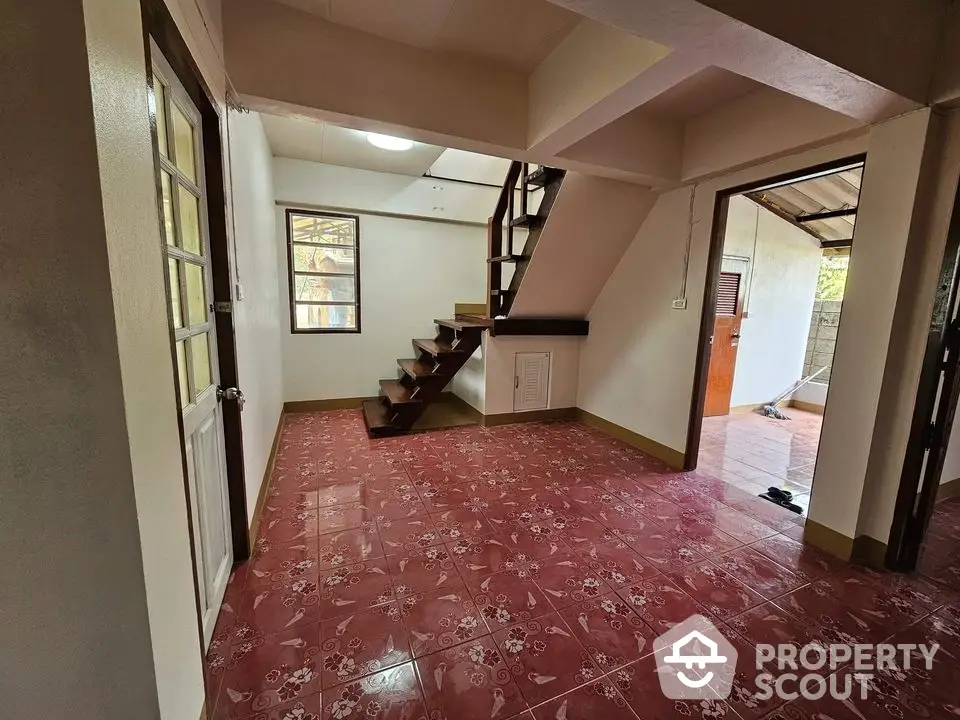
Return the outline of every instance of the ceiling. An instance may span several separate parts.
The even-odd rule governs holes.
[[[853,210],[857,209],[863,169],[862,165],[857,167],[795,183],[747,194],[752,199],[824,241],[845,241],[852,239],[856,218],[856,213],[816,220],[808,219],[813,216],[834,211]]]
[[[544,0],[388,0],[278,0],[285,4],[320,16],[332,22],[413,46],[492,61],[519,70],[530,71],[538,65],[574,27],[582,19],[579,15]]]
[[[644,114],[680,121],[685,121],[743,96],[750,92],[766,87],[760,83],[732,72],[715,67],[709,67],[681,81],[647,102],[639,108]]]
[[[371,144],[363,132],[327,123],[310,120],[262,114],[261,120],[273,154],[277,156],[381,172],[418,176],[423,175],[444,152],[444,148],[418,142],[408,151],[398,152],[380,149]]]
[[[510,161],[506,159],[417,142],[407,151],[389,151],[374,146],[367,140],[366,133],[333,124],[305,119],[263,114],[260,117],[273,155],[283,157],[379,172],[407,175],[415,177],[428,176],[502,186]]]

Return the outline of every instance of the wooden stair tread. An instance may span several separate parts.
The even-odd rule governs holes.
[[[485,329],[487,325],[480,323],[457,319],[434,319],[434,323],[440,326],[451,328],[456,330],[471,329],[477,328],[480,329]]]
[[[397,362],[401,369],[409,376],[415,380],[422,378],[433,377],[435,376],[433,365],[424,363],[414,359],[399,359]]]
[[[526,180],[528,187],[537,188],[541,188],[549,184],[563,175],[563,171],[559,169],[541,165],[538,169],[527,175]]]
[[[451,347],[449,344],[431,339],[414,339],[412,344],[435,357],[453,354],[460,352]]]
[[[381,391],[391,405],[402,405],[414,403],[419,404],[421,401],[410,396],[412,391],[397,380],[384,379],[379,381]]]
[[[391,415],[389,409],[378,399],[371,399],[363,402],[362,405],[364,420],[369,432],[375,436],[395,434],[402,430],[391,423]]]
[[[513,227],[527,228],[530,229],[537,227],[544,221],[539,215],[529,214],[520,215],[511,221],[510,224]]]

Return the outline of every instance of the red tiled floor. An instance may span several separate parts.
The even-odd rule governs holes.
[[[500,650],[489,635],[419,658],[416,663],[430,716],[438,720],[487,720],[512,717],[526,709],[527,705],[503,660]]]
[[[773,479],[808,486],[816,447],[803,420],[772,426],[705,423],[705,451],[713,453],[695,473],[675,473],[645,454],[577,423],[535,424],[442,431],[385,440],[368,440],[358,411],[287,416],[253,558],[232,575],[207,657],[208,707],[212,720],[472,720],[574,720],[598,717],[608,720],[812,718],[817,711],[845,718],[881,716],[890,708],[906,717],[949,718],[960,676],[960,500],[939,504],[921,572],[927,575],[905,578],[851,567],[802,543],[802,518],[755,497]],[[756,671],[748,658],[737,666],[733,694],[725,701],[673,702],[662,697],[650,650],[654,637],[695,613],[713,614],[742,656],[749,656],[754,643],[869,641],[892,635],[904,643],[940,642],[941,654],[930,673],[888,671],[876,680],[886,704],[795,701],[782,706],[753,697]]]

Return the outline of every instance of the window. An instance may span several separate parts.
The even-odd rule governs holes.
[[[286,213],[288,248],[291,315],[291,332],[296,333],[360,332],[359,237],[359,218],[355,216],[294,210],[289,209]]]

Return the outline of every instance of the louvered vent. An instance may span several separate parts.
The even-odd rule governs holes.
[[[716,310],[716,315],[736,315],[737,307],[741,277],[740,273],[721,272],[718,291]]]

